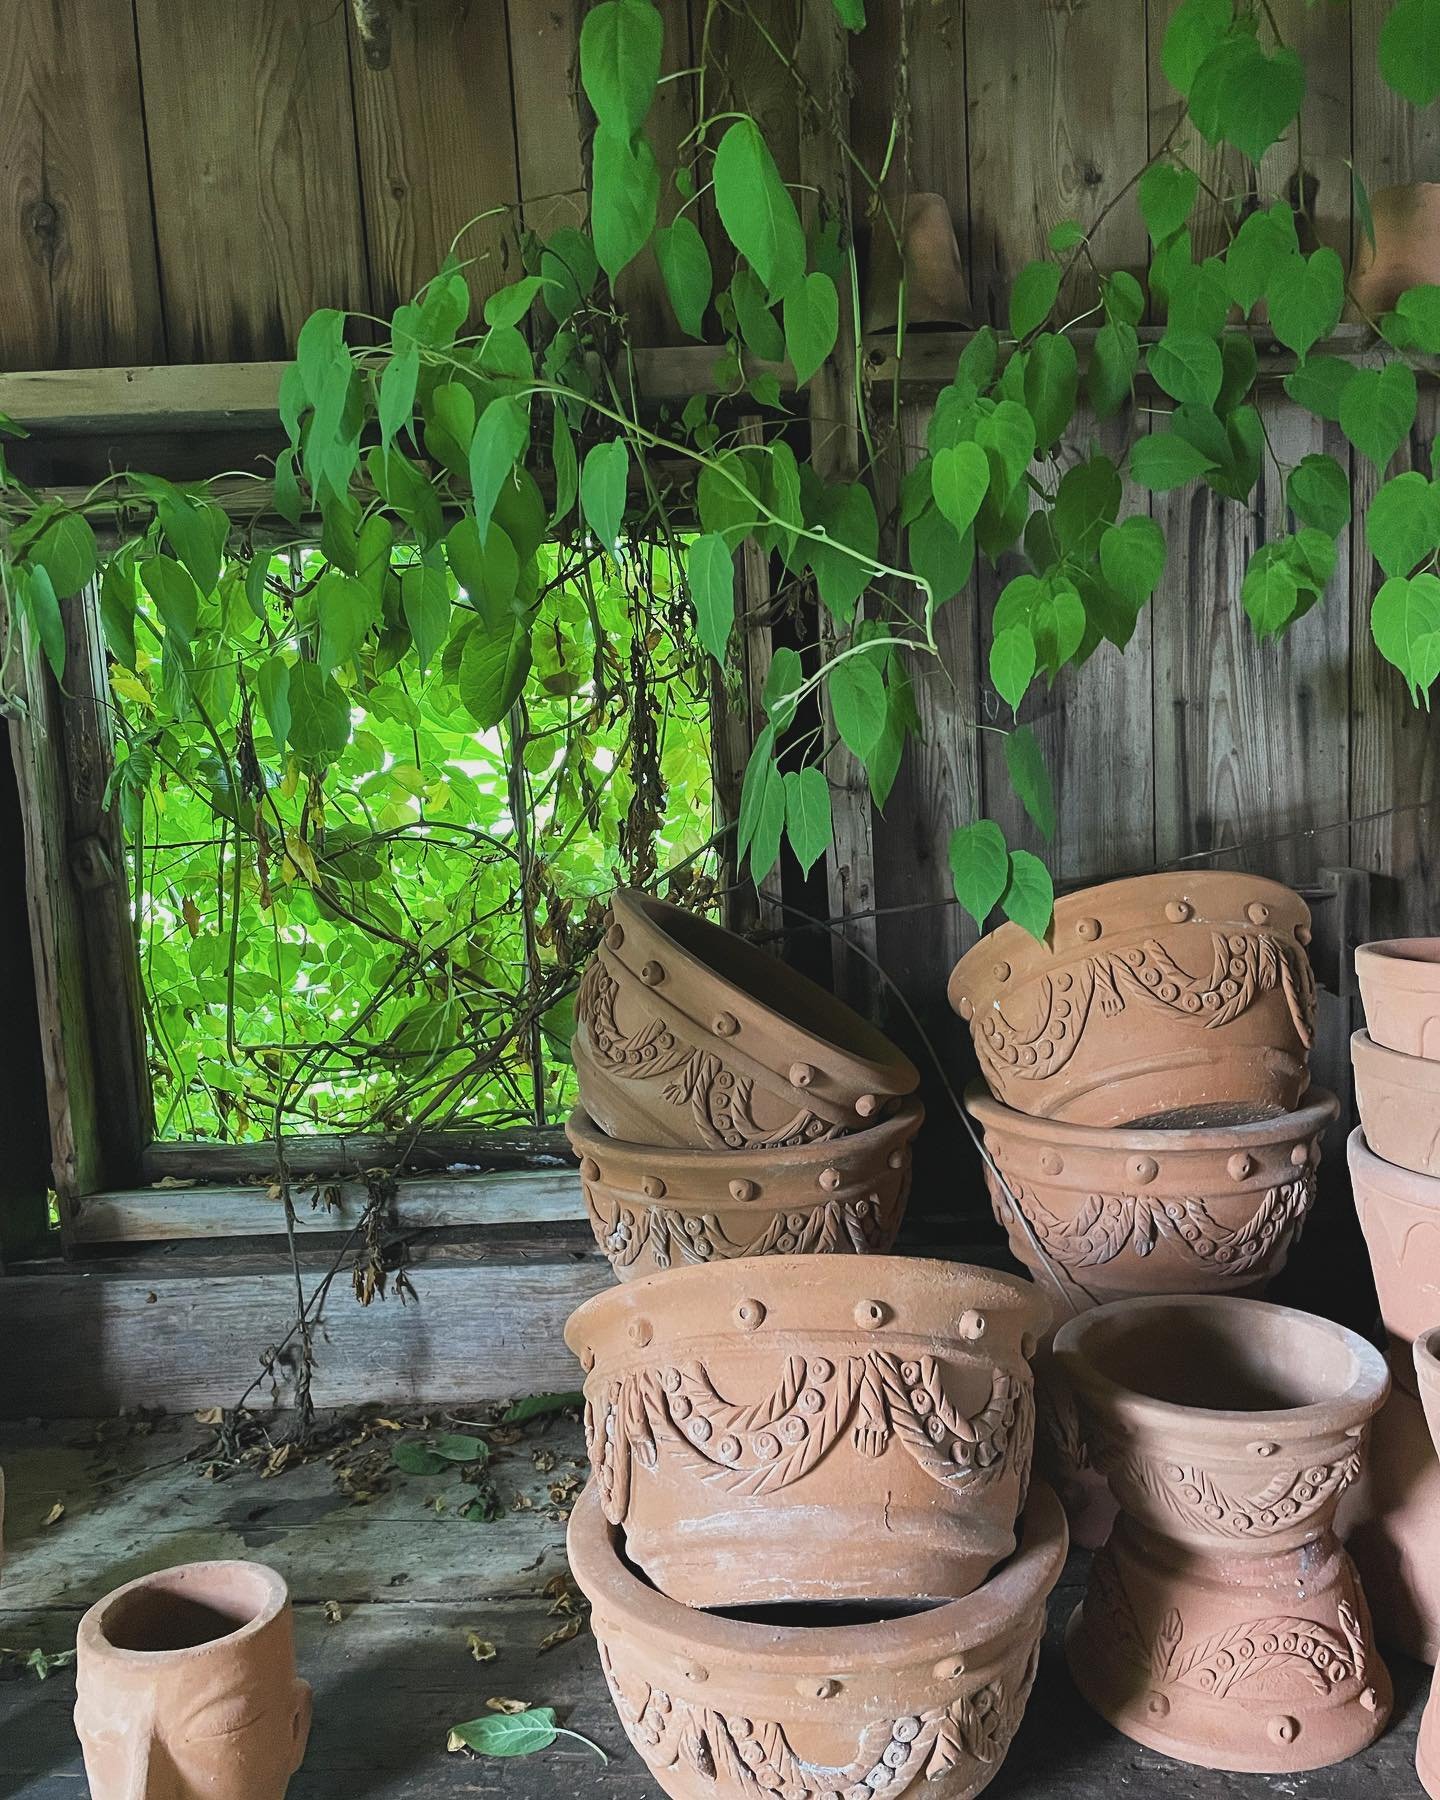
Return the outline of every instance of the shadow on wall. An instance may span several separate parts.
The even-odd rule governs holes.
[[[24,877],[25,862],[20,810],[8,732],[0,728],[0,1019],[5,1022],[0,1044],[0,1121],[3,1125],[5,1149],[0,1161],[0,1260],[36,1248],[46,1229],[46,1196],[50,1178],[47,1112]]]

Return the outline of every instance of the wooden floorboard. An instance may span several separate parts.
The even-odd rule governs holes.
[[[0,1647],[66,1649],[82,1608],[121,1580],[184,1557],[247,1555],[268,1561],[286,1576],[296,1600],[300,1664],[317,1693],[315,1734],[289,1800],[444,1800],[448,1796],[505,1796],[507,1800],[638,1800],[657,1793],[611,1711],[588,1632],[545,1653],[539,1647],[554,1626],[546,1584],[564,1570],[563,1531],[548,1488],[580,1471],[584,1446],[572,1418],[535,1426],[495,1458],[496,1487],[510,1508],[518,1495],[531,1504],[490,1525],[469,1524],[455,1515],[462,1484],[440,1477],[394,1477],[388,1491],[359,1507],[341,1495],[329,1466],[310,1463],[267,1480],[249,1471],[215,1482],[185,1458],[207,1435],[187,1419],[136,1433],[113,1420],[103,1428],[64,1424],[0,1428],[0,1461],[8,1475],[7,1562],[0,1586]],[[1280,1780],[1187,1769],[1127,1742],[1087,1711],[1066,1675],[1058,1635],[1084,1581],[1083,1559],[1075,1557],[1052,1603],[1050,1639],[1033,1701],[1011,1755],[989,1793],[1018,1800],[1180,1796],[1184,1800],[1411,1800],[1421,1794],[1413,1772],[1414,1737],[1429,1671],[1392,1660],[1399,1697],[1396,1722],[1376,1747],[1341,1768]],[[74,1675],[63,1668],[42,1683],[30,1675],[0,1674],[0,1800],[83,1800],[86,1784],[71,1726]],[[611,1757],[608,1767],[571,1741],[526,1762],[483,1762],[445,1751],[449,1726],[480,1713],[491,1695],[555,1706],[563,1723],[598,1743]],[[466,1646],[470,1631],[496,1645],[496,1659],[477,1665]],[[43,1524],[58,1502],[66,1510],[54,1524]]]

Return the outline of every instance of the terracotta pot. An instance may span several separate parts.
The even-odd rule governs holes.
[[[933,1609],[817,1621],[801,1607],[762,1608],[740,1619],[691,1610],[658,1592],[631,1572],[592,1483],[571,1514],[568,1548],[571,1571],[592,1604],[592,1623],[610,1690],[627,1735],[661,1789],[674,1800],[756,1800],[769,1793],[790,1800],[901,1800],[967,1800],[994,1779],[1021,1719],[1036,1672],[1048,1596],[1062,1570],[1067,1548],[1064,1518],[1051,1492],[1037,1486],[1025,1514],[1019,1553],[975,1594]]]
[[[992,1099],[978,1081],[966,1092],[966,1106],[982,1127],[986,1150],[1006,1182],[1008,1196],[989,1168],[985,1172],[997,1216],[1006,1227],[1012,1250],[1043,1285],[1061,1285],[1073,1311],[1125,1296],[1151,1293],[1258,1293],[1282,1267],[1314,1200],[1321,1136],[1340,1110],[1334,1095],[1313,1088],[1299,1110],[1250,1123],[1177,1129],[1098,1128],[1030,1117]]]
[[[1416,1339],[1414,1350],[1415,1366],[1419,1389],[1435,1448],[1440,1452],[1440,1327]],[[1433,1800],[1440,1800],[1440,1674],[1437,1675],[1421,1724],[1417,1748],[1417,1770],[1421,1783]]]
[[[1400,1356],[1395,1365],[1402,1381],[1409,1381],[1410,1345],[1440,1317],[1440,1178],[1413,1173],[1382,1160],[1369,1149],[1361,1129],[1356,1127],[1348,1139],[1348,1159],[1357,1211],[1367,1244],[1385,1326]]]
[[[78,1632],[76,1725],[94,1800],[280,1800],[303,1759],[311,1720],[311,1688],[296,1675],[291,1611],[285,1583],[272,1569],[245,1562],[192,1563],[144,1577],[116,1590],[85,1613]]]
[[[949,202],[943,194],[916,192],[890,201],[891,216],[901,236],[906,287],[906,330],[962,329],[971,324],[971,311],[964,270]],[[902,259],[889,224],[881,216],[872,226],[862,318],[865,335],[896,332]]]
[[[1343,1498],[1337,1525],[1359,1570],[1382,1644],[1431,1664],[1440,1659],[1440,1463],[1418,1398],[1409,1390],[1414,1381],[1414,1361],[1392,1356],[1393,1391],[1373,1424],[1363,1473]]]
[[[1142,1744],[1202,1767],[1282,1774],[1328,1766],[1364,1748],[1384,1729],[1393,1698],[1358,1579],[1332,1528],[1339,1497],[1359,1472],[1366,1428],[1390,1386],[1384,1359],[1363,1339],[1328,1320],[1255,1301],[1208,1296],[1124,1300],[1072,1320],[1057,1335],[1055,1352],[1079,1398],[1088,1442],[1120,1505],[1121,1517],[1095,1564],[1067,1638],[1071,1671],[1084,1697],[1115,1727]]]
[[[692,1607],[749,1606],[778,1601],[938,1601],[967,1595],[1014,1549],[1013,1526],[1028,1484],[1035,1428],[1029,1355],[1048,1320],[1047,1304],[1030,1282],[986,1270],[918,1259],[797,1256],[705,1264],[629,1283],[591,1298],[570,1317],[565,1337],[585,1368],[587,1442],[607,1517],[625,1528],[628,1555],[664,1593]]]
[[[1058,900],[1049,942],[1041,944],[1012,922],[987,935],[955,966],[948,988],[951,1005],[968,1021],[983,1073],[994,1095],[1018,1111],[1087,1125],[1178,1125],[1257,1118],[1295,1109],[1307,1084],[1307,1059],[1314,1035],[1315,989],[1305,945],[1310,941],[1310,911],[1290,889],[1251,875],[1205,872],[1146,876],[1083,890]]]
[[[1361,1030],[1352,1035],[1352,1058],[1357,1102],[1366,1143],[1375,1155],[1398,1167],[1431,1177],[1440,1177],[1440,1061],[1406,1054],[1377,1045],[1367,1031]]]
[[[1440,1061],[1440,938],[1419,938],[1373,943],[1356,948],[1355,963],[1369,1034],[1376,1045],[1413,1057]]]
[[[924,1115],[919,1102],[909,1102],[877,1125],[845,1137],[787,1148],[733,1151],[656,1148],[609,1138],[578,1108],[571,1116],[566,1133],[580,1161],[581,1185],[594,1235],[620,1281],[634,1280],[674,1266],[761,1255],[836,1253],[877,1254],[890,1250],[900,1227],[910,1186],[911,1143]]]
[[[1349,286],[1353,301],[1352,312],[1376,320],[1394,307],[1401,294],[1414,285],[1440,283],[1440,184],[1418,183],[1380,189],[1371,196],[1375,246],[1363,232],[1359,236]]]
[[[720,1149],[800,1144],[861,1129],[883,1116],[919,1084],[916,1068],[875,1027],[823,989],[716,924],[638,892],[618,891],[603,945],[588,967],[577,998],[576,1063],[583,1107],[607,1134],[635,1143]]]

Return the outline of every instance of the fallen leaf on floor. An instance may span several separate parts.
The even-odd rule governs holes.
[[[513,1715],[528,1711],[530,1705],[528,1701],[502,1697],[489,1697],[485,1703],[487,1710],[497,1713]]]
[[[42,1522],[43,1527],[49,1527],[55,1524],[66,1514],[65,1502],[57,1501],[52,1506]]]
[[[151,1184],[152,1189],[160,1190],[167,1189],[188,1189],[197,1186],[197,1178],[183,1178],[172,1176],[167,1176],[157,1180]]]
[[[327,1600],[322,1603],[322,1607],[327,1623],[332,1626],[342,1623],[343,1615],[341,1604],[333,1600]]]
[[[579,1615],[587,1603],[568,1571],[555,1574],[546,1584],[542,1592],[552,1601],[548,1617]]]
[[[481,1637],[472,1629],[466,1632],[466,1644],[470,1655],[478,1663],[485,1663],[496,1659],[498,1655],[497,1647],[494,1643]]]
[[[566,1619],[543,1639],[538,1647],[541,1654],[547,1652],[574,1639],[579,1633],[584,1620],[578,1615]]]
[[[519,1399],[510,1406],[502,1416],[502,1424],[512,1425],[570,1410],[577,1410],[584,1405],[584,1397],[581,1392],[569,1392],[540,1394]]]
[[[0,1661],[8,1662],[21,1669],[27,1669],[42,1681],[47,1679],[53,1670],[68,1666],[74,1662],[76,1654],[74,1649],[63,1651],[46,1651],[36,1647],[28,1652],[0,1646]]]
[[[447,1741],[449,1751],[470,1750],[493,1757],[521,1757],[548,1748],[561,1736],[572,1738],[588,1747],[606,1764],[609,1759],[600,1747],[580,1734],[558,1726],[554,1709],[548,1706],[524,1710],[506,1717],[483,1717],[451,1727]]]
[[[212,1407],[199,1411],[194,1414],[195,1423],[202,1426],[220,1426],[224,1421],[224,1409],[219,1406]]]
[[[547,1474],[553,1471],[556,1465],[556,1458],[554,1452],[548,1449],[536,1448],[532,1453],[532,1462],[537,1471],[542,1474]]]

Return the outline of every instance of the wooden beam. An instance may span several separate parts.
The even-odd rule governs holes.
[[[292,1177],[358,1177],[373,1169],[424,1171],[456,1170],[469,1174],[491,1170],[562,1166],[573,1161],[562,1129],[538,1130],[524,1126],[499,1130],[457,1128],[405,1134],[321,1133],[290,1136],[284,1140],[285,1161]],[[194,1178],[211,1183],[269,1182],[277,1165],[272,1142],[230,1144],[179,1141],[151,1143],[142,1157],[143,1178],[152,1182],[168,1178]]]

